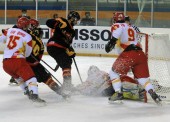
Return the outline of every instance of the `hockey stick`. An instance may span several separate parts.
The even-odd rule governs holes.
[[[58,63],[54,69],[48,64],[43,60],[41,58],[40,62],[41,61],[45,64],[51,69],[55,72],[58,70],[59,66]]]
[[[40,63],[44,68],[55,80],[62,86],[61,82],[53,75],[52,74],[49,70],[48,70]]]
[[[54,76],[53,76],[51,72],[48,71],[50,70],[48,70],[40,63],[49,74],[61,85],[62,85],[60,81]],[[36,58],[36,57],[32,55],[31,56],[37,61],[39,60],[37,59]]]
[[[45,64],[52,70],[55,72],[58,70],[59,66],[58,63],[55,68],[53,68],[43,60],[41,58],[40,61],[41,61]],[[32,58],[33,58],[37,61],[38,61],[35,56],[31,54]]]
[[[77,71],[80,79],[81,81],[81,83],[83,83],[79,70],[75,60],[75,58],[73,58],[74,63]]]

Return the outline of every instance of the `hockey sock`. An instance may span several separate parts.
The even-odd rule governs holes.
[[[44,83],[47,85],[54,91],[55,91],[59,90],[59,86],[51,77]]]
[[[26,85],[28,86],[29,91],[32,91],[34,95],[35,94],[38,94],[38,88],[37,79],[34,77],[26,81]]]

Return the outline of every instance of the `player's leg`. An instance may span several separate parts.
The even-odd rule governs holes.
[[[127,74],[127,73],[130,69],[131,64],[132,66],[131,62],[132,63],[130,58],[127,58],[126,54],[127,56],[127,54],[123,52],[123,53],[119,55],[119,56],[114,63],[112,68],[110,72],[109,73],[110,79],[113,87],[115,91],[115,92],[109,99],[109,100],[114,101],[118,99],[118,100],[122,100],[123,98],[123,94],[121,90],[122,85],[121,82],[120,75],[118,74]]]
[[[70,94],[69,91],[71,91],[73,88],[71,75],[71,71],[72,59],[66,54],[65,49],[54,47],[50,46],[52,47],[48,47],[47,50],[50,56],[51,56],[55,59],[57,63],[62,69],[63,75],[62,73],[63,77],[63,81],[62,88],[64,92],[64,90],[69,92],[67,93]]]
[[[26,86],[28,86],[29,93],[29,97],[32,101],[39,102],[45,102],[45,101],[39,98],[38,93],[37,79],[36,79],[34,74],[31,68],[28,63],[27,63],[25,59],[21,59],[17,58],[19,59],[12,59],[4,60],[3,63],[3,67],[5,71],[13,77],[15,78],[19,77],[17,78],[21,77],[25,83],[22,88],[23,88],[24,91],[24,87],[26,83]]]
[[[29,65],[26,61],[27,60],[23,59],[22,60],[20,63],[20,67],[16,72],[25,82],[26,86],[28,86],[29,94],[29,99],[33,101],[34,102],[44,103],[45,101],[40,98],[39,99],[38,87],[37,80],[33,71]]]
[[[161,102],[161,100],[154,90],[154,88],[150,81],[149,76],[149,70],[147,61],[146,57],[143,52],[140,52],[140,55],[137,55],[137,59],[139,59],[138,62],[139,62],[138,65],[136,65],[133,69],[134,74],[137,79],[139,83],[140,84],[144,87],[146,91],[150,94],[153,100],[157,103],[159,103],[160,100]]]
[[[113,71],[113,68],[109,73],[110,78],[111,80],[112,86],[115,91],[115,93],[110,97],[109,98],[110,101],[122,100],[123,99],[123,95],[121,89],[122,86],[119,74]]]
[[[61,88],[52,78],[50,73],[46,71],[46,70],[42,64],[41,66],[40,62],[38,65],[34,66],[32,66],[32,68],[34,72],[38,82],[40,83],[44,83],[52,90],[58,94],[64,96],[62,97],[66,97],[66,95],[65,94],[61,92]]]
[[[25,96],[26,95],[27,95],[29,99],[29,94],[30,96],[28,87],[24,81],[21,77],[14,79],[18,84],[23,91]]]
[[[63,86],[62,84],[63,89],[70,90],[72,85],[71,71],[72,59],[66,54],[65,49],[56,49],[58,48],[54,49],[54,47],[53,50],[55,50],[56,53],[57,51],[59,52],[54,54],[54,52],[52,55],[58,64],[62,69],[63,75],[62,73],[63,77]]]

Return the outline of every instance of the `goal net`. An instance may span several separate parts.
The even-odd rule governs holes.
[[[162,100],[163,101],[170,102],[170,52],[169,54],[170,44],[169,35],[167,34],[153,34],[149,35],[144,33],[139,33],[139,41],[141,41],[142,46],[148,58],[148,62],[150,75],[150,78],[156,92],[160,97]],[[147,95],[146,101],[150,101],[150,95],[147,94],[146,97]]]

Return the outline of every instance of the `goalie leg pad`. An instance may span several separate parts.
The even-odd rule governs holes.
[[[138,100],[140,100],[139,92],[139,88],[137,84],[132,83],[128,82],[123,82],[122,84],[122,88],[123,96],[125,99]]]

